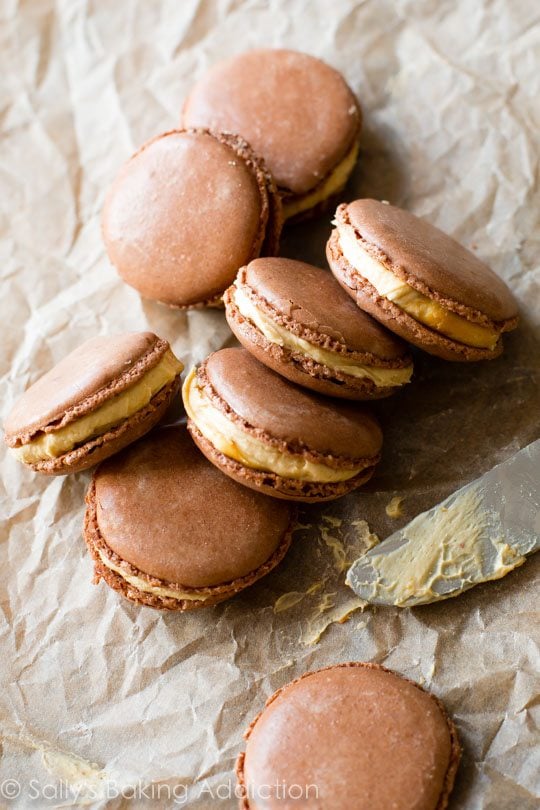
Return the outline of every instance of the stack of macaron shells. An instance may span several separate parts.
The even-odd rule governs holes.
[[[94,338],[82,344],[30,387],[14,405],[5,422],[5,439],[16,458],[35,471],[49,475],[74,473],[98,465],[87,493],[84,536],[94,561],[95,582],[102,580],[133,602],[161,609],[183,611],[212,605],[229,598],[271,571],[282,559],[290,544],[295,508],[232,482],[205,459],[193,443],[185,426],[178,424],[178,404],[183,366],[166,341],[147,331]],[[168,411],[177,424],[167,428],[158,426]],[[238,522],[222,521],[225,509],[233,509]],[[215,509],[209,512],[204,506],[211,500]]]
[[[430,224],[390,204],[367,199],[339,205],[327,247],[329,270],[277,256],[283,217],[296,220],[326,208],[344,185],[356,161],[362,117],[358,103],[340,73],[316,58],[292,51],[263,49],[236,56],[213,69],[190,92],[182,110],[182,127],[151,138],[122,168],[107,195],[102,222],[105,247],[122,278],[144,296],[181,308],[225,306],[226,321],[243,347],[218,350],[187,374],[182,391],[189,433],[208,461],[236,483],[281,501],[318,502],[339,498],[369,481],[381,456],[382,433],[374,414],[356,402],[387,397],[409,383],[414,369],[409,343],[449,360],[491,359],[502,351],[501,333],[517,326],[517,305],[503,281],[472,253]],[[166,342],[149,332],[89,340],[31,387],[14,406],[5,423],[5,440],[20,460],[40,473],[67,473],[94,466],[145,434],[158,423],[179,390],[183,367]],[[220,583],[193,583],[180,572],[164,571],[147,560],[139,572],[189,588],[212,587]],[[112,584],[114,577],[101,555],[96,561],[96,574]],[[138,558],[119,548],[110,553],[137,570]],[[92,497],[88,502],[89,526],[97,527],[99,511]],[[95,558],[97,530],[88,542]],[[159,440],[152,433],[145,441],[150,447]],[[98,492],[99,470],[91,492]]]
[[[150,138],[122,167],[108,193],[102,217],[103,237],[109,258],[123,280],[145,297],[179,308],[220,306],[222,293],[231,285],[239,268],[257,257],[277,254],[283,219],[307,218],[329,207],[344,187],[357,161],[362,117],[358,101],[339,72],[310,55],[283,49],[257,49],[237,56],[217,66],[195,85],[185,102],[179,128]]]
[[[326,209],[343,189],[354,167],[358,154],[362,115],[358,101],[340,73],[322,61],[304,53],[282,49],[258,49],[243,53],[217,64],[192,89],[185,102],[182,113],[182,124],[186,127],[205,127],[212,130],[240,133],[263,159],[274,178],[281,195],[285,220],[304,218]]]

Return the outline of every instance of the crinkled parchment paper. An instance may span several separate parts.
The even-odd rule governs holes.
[[[540,33],[537,4],[526,0],[482,2],[427,0],[396,2],[209,0],[91,0],[3,0],[0,27],[1,146],[0,151],[1,392],[2,409],[69,350],[94,334],[148,327],[170,340],[187,365],[231,340],[221,312],[177,313],[145,300],[119,282],[103,253],[98,219],[106,188],[123,160],[145,139],[177,124],[181,102],[192,81],[217,59],[255,45],[287,46],[312,52],[343,71],[362,101],[366,116],[361,160],[347,194],[387,199],[425,216],[477,251],[511,284],[519,299],[523,318],[519,331],[507,337],[504,357],[490,364],[452,365],[419,355],[414,384],[377,408],[385,429],[384,461],[368,489],[330,505],[303,510],[293,550],[276,572],[226,605],[188,615],[163,615],[122,601],[104,586],[91,585],[92,566],[80,535],[88,474],[52,479],[37,476],[2,456],[1,612],[1,806],[36,807],[82,804],[97,807],[234,807],[232,770],[244,727],[272,691],[310,668],[350,659],[379,661],[425,684],[443,699],[458,723],[465,750],[452,807],[473,810],[533,810],[539,790],[538,597],[534,590],[540,559],[533,559],[501,581],[478,587],[455,600],[414,610],[364,609],[343,582],[347,564],[377,536],[381,538],[538,436],[539,217]],[[283,254],[322,263],[331,217],[290,230],[283,242]],[[404,498],[400,509],[391,508],[385,509],[394,497]]]

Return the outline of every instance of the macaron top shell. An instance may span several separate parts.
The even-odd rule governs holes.
[[[245,282],[254,292],[262,305],[267,304],[298,327],[299,336],[307,330],[321,339],[316,341],[324,346],[325,338],[329,338],[334,349],[341,347],[364,356],[375,356],[382,359],[393,360],[404,358],[410,363],[406,344],[396,338],[366,313],[361,310],[342,289],[328,271],[299,261],[278,257],[253,260],[245,269],[243,276]]]
[[[107,545],[121,558],[142,571],[163,580],[192,587],[202,587],[216,585],[243,577],[265,563],[277,548],[290,523],[291,511],[285,504],[240,486],[221,473],[200,454],[183,426],[160,429],[102,464],[96,472],[94,480],[99,531]]]
[[[146,297],[177,306],[189,306],[206,302],[218,296],[232,281],[239,267],[259,254],[269,222],[270,210],[264,172],[245,143],[236,136],[214,135],[204,131],[172,131],[159,136],[146,143],[122,168],[108,194],[103,214],[103,234],[109,257],[123,279]]]
[[[362,247],[410,285],[429,297],[438,299],[450,309],[469,317],[482,316],[496,323],[515,318],[518,312],[514,297],[502,279],[482,261],[458,242],[428,222],[400,208],[371,199],[361,199],[339,207],[336,216],[338,223],[348,222],[362,239]]]
[[[242,777],[250,800],[244,805],[252,809],[294,806],[281,800],[266,803],[257,797],[257,787],[268,785],[301,785],[316,807],[350,808],[353,796],[355,810],[433,810],[447,805],[439,801],[447,790],[446,780],[449,769],[456,766],[459,753],[457,738],[452,736],[448,720],[440,704],[415,684],[377,665],[354,664],[337,666],[310,673],[286,686],[273,697],[249,729]],[[317,786],[318,798],[307,792],[309,786]]]
[[[51,425],[56,429],[84,415],[133,384],[158,363],[169,348],[169,344],[150,332],[136,332],[127,334],[101,336],[90,339],[62,359],[59,363],[27,389],[20,399],[15,403],[4,424],[6,439],[19,439],[26,441],[37,431]]]
[[[288,381],[261,364],[244,348],[228,348],[210,355],[204,366],[204,374],[221,403],[233,418],[238,417],[258,432],[261,439],[286,443],[293,452],[301,452],[306,449],[323,454],[358,459],[375,457],[381,450],[382,434],[378,424],[369,412],[355,405],[321,397]]]
[[[279,187],[302,195],[317,186],[350,149],[360,129],[361,115],[355,98],[340,73],[323,62],[307,54],[288,50],[261,49],[249,51],[218,64],[195,85],[186,102],[183,113],[184,127],[204,126],[217,130],[240,133],[265,161]]]

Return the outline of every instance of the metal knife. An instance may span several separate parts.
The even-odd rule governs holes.
[[[405,607],[425,604],[455,596],[477,584],[499,578],[523,563],[526,556],[540,549],[540,438],[473,482],[458,490],[437,506],[417,516],[406,526],[390,536],[354,562],[347,573],[347,583],[358,596],[374,604]]]

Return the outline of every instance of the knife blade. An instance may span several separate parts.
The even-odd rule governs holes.
[[[348,571],[346,582],[358,596],[373,604],[406,607],[430,603],[455,596],[479,583],[500,578],[524,562],[526,557],[540,548],[540,440],[537,440],[481,477],[452,494],[443,502],[413,519],[409,524],[390,536],[354,562]]]

